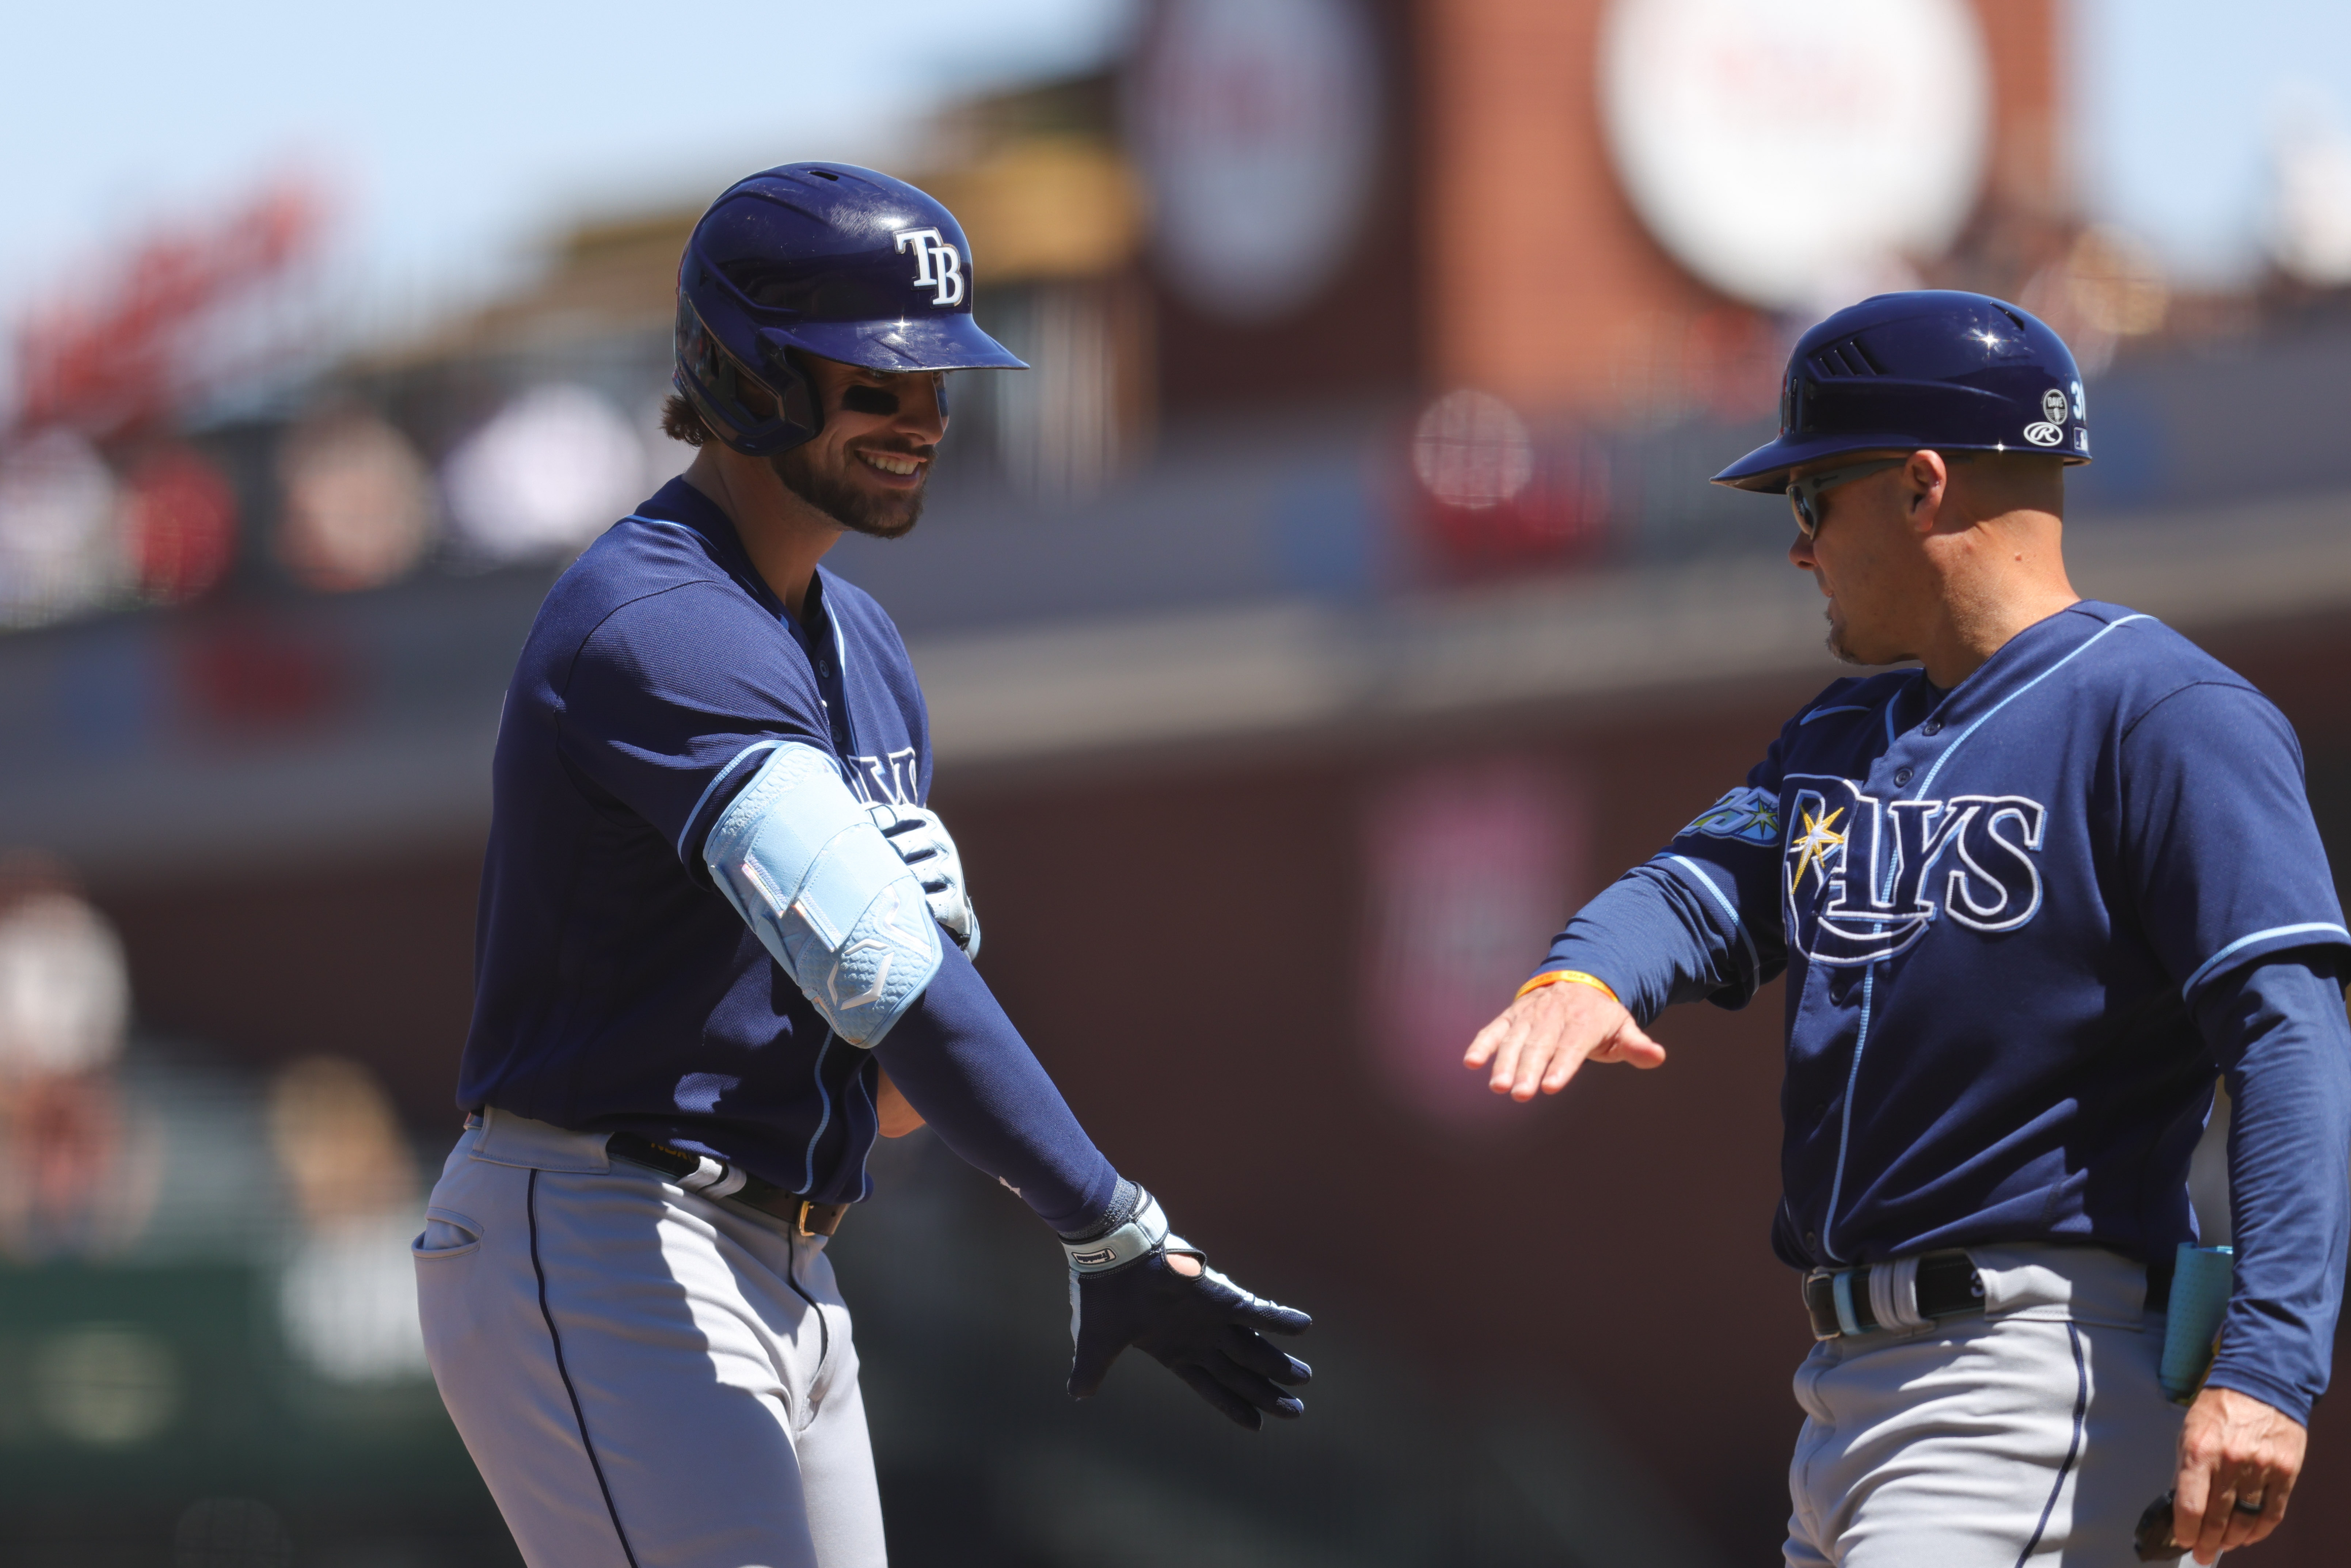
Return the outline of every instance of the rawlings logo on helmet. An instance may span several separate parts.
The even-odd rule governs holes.
[[[2027,425],[2023,432],[2025,439],[2036,445],[2046,447],[2059,445],[2064,439],[2064,423],[2069,411],[2070,402],[2065,390],[2052,387],[2042,394],[2041,404],[2043,420]]]
[[[966,289],[961,254],[954,245],[945,242],[940,229],[930,227],[901,231],[895,235],[895,248],[903,254],[912,248],[918,261],[918,270],[913,281],[915,286],[935,287],[934,306],[951,307],[961,302]]]

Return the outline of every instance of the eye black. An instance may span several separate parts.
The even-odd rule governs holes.
[[[890,415],[899,412],[900,402],[896,394],[882,388],[863,383],[852,383],[844,388],[841,396],[841,406],[845,411],[877,415]]]

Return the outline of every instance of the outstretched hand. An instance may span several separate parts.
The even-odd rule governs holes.
[[[1464,1066],[1473,1071],[1492,1064],[1489,1086],[1524,1103],[1538,1092],[1555,1094],[1562,1090],[1585,1061],[1625,1063],[1644,1070],[1662,1065],[1666,1049],[1647,1036],[1623,1005],[1596,988],[1580,984],[1552,984],[1526,993],[1479,1033],[1465,1054]]]
[[[1254,1431],[1261,1427],[1264,1413],[1290,1419],[1303,1413],[1303,1402],[1283,1390],[1308,1382],[1311,1369],[1268,1343],[1263,1334],[1296,1335],[1311,1325],[1309,1315],[1255,1296],[1210,1268],[1176,1239],[1174,1246],[1111,1271],[1071,1275],[1074,1351],[1069,1392],[1078,1398],[1096,1394],[1112,1364],[1129,1343],[1150,1354],[1229,1419]]]

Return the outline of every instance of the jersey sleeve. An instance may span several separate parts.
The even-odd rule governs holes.
[[[1645,1025],[1671,1003],[1704,998],[1729,1009],[1742,1007],[1785,967],[1780,887],[1783,825],[1779,817],[1784,756],[1799,720],[1792,721],[1740,785],[1726,793],[1681,830],[1665,850],[1631,871],[1574,915],[1536,972],[1574,968],[1602,978]]]
[[[589,793],[617,803],[652,825],[698,882],[708,882],[700,849],[718,814],[776,746],[799,742],[832,754],[818,689],[805,657],[761,608],[725,584],[697,580],[631,601],[606,617],[585,639],[559,681],[557,726],[559,754]]]
[[[2193,1009],[2203,988],[2233,970],[2292,948],[2351,947],[2322,844],[2307,801],[2299,747],[2291,727],[2273,705],[2247,687],[2214,682],[2186,685],[2154,704],[2125,734],[2121,748],[2123,859],[2137,920],[2187,1003]]]
[[[2334,952],[2283,954],[2218,975],[2202,986],[2195,1016],[2226,1073],[2232,1103],[2228,1150],[2235,1280],[2209,1385],[2232,1388],[2261,1399],[2304,1424],[2327,1385],[2351,1236],[2351,1036]]]
[[[949,944],[936,976],[902,1020],[877,1047],[880,1059],[904,1096],[956,1155],[1011,1188],[1056,1231],[1076,1234],[1091,1228],[1108,1207],[1119,1182],[1118,1173],[1090,1140],[1058,1090],[967,957]]]

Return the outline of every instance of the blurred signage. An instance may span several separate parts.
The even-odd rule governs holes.
[[[1136,175],[1118,152],[1089,137],[1062,134],[1025,137],[968,167],[925,179],[925,185],[956,213],[972,247],[973,264],[989,285],[1041,278],[1094,278],[1113,274],[1131,261],[1142,220],[1143,196]]]
[[[0,452],[0,627],[40,624],[89,612],[131,596],[160,605],[185,602],[214,588],[229,571],[235,551],[239,511],[232,483],[208,457],[182,443],[141,444],[126,479],[119,482],[100,454],[80,436],[62,427],[50,427]]]
[[[111,473],[95,449],[75,434],[54,426],[0,451],[0,626],[37,624],[69,615],[103,601],[118,589],[123,575],[119,493]]]
[[[110,923],[75,893],[60,869],[37,857],[0,859],[0,1255],[14,1262],[110,1255],[136,1240],[155,1205],[159,1147],[152,1124],[125,1109],[111,1072],[122,1050],[131,1001],[124,949]]]
[[[430,540],[437,517],[432,481],[422,459],[401,433],[378,417],[360,410],[331,411],[307,420],[289,434],[279,450],[277,465],[284,507],[275,549],[281,562],[303,585],[323,592],[370,589],[397,580],[416,564]]]
[[[2017,296],[2019,304],[2038,316],[2064,340],[2085,375],[2098,376],[2110,366],[2120,340],[2155,332],[2163,326],[2170,306],[2170,288],[2152,247],[2134,235],[2113,225],[2098,225],[2081,231],[2065,253],[2030,278]]]
[[[1238,322],[1275,318],[1303,305],[1336,271],[1359,231],[1380,142],[1379,56],[1361,8],[1343,0],[1164,0],[1142,57],[1130,106],[1130,129],[1153,196],[1155,250],[1171,283],[1194,307]]]
[[[229,570],[235,555],[238,517],[234,488],[216,465],[192,447],[173,443],[148,452],[128,476],[124,523],[131,568],[141,597],[152,603],[172,604],[191,601],[216,586]]]
[[[636,431],[605,399],[584,386],[549,382],[521,392],[452,452],[443,470],[444,486],[458,546],[479,564],[497,564],[576,551],[646,497],[648,454]]]
[[[128,260],[103,293],[51,306],[28,319],[18,334],[19,429],[59,423],[103,437],[160,418],[220,375],[239,372],[291,347],[265,332],[259,341],[222,342],[214,332],[224,315],[308,252],[319,228],[319,204],[308,185],[291,180],[274,184],[208,225],[161,231],[129,247]]]
[[[350,646],[329,626],[245,614],[182,627],[174,640],[179,709],[195,733],[216,742],[273,738],[310,731],[351,716],[357,705],[360,672]]]
[[[2351,128],[2345,124],[2339,106],[2305,84],[2283,89],[2283,101],[2273,116],[2271,147],[2270,253],[2279,268],[2294,280],[2315,287],[2331,288],[2351,285]]]
[[[1579,782],[1552,767],[1522,758],[1445,763],[1395,779],[1369,798],[1363,817],[1370,913],[1364,971],[1364,1026],[1379,1081],[1399,1101],[1447,1130],[1489,1130],[1515,1106],[1461,1065],[1462,1055],[1478,1030],[1504,1008],[1570,914],[1588,862],[1588,803]]]
[[[1813,311],[1901,282],[1909,263],[1937,257],[1951,244],[1975,204],[1987,161],[1991,84],[1985,41],[1970,5],[1958,0],[1615,0],[1604,21],[1598,82],[1604,123],[1619,177],[1642,220],[1679,262],[1704,281],[1736,298],[1773,310]]]
[[[1607,543],[1610,495],[1608,462],[1602,447],[1573,429],[1553,429],[1541,441],[1509,402],[1484,392],[1462,388],[1435,400],[1415,424],[1410,458],[1423,502],[1419,515],[1425,551],[1441,575],[1457,578],[1564,564],[1596,555]]]

